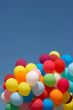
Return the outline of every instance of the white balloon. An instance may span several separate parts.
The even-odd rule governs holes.
[[[30,86],[34,86],[39,80],[39,75],[34,71],[29,71],[31,72],[27,73],[26,80],[30,85]]]

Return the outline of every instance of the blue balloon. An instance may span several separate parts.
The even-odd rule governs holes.
[[[16,92],[12,94],[10,98],[11,103],[16,106],[20,106],[23,102],[23,97],[17,92]]]
[[[67,67],[71,62],[72,64],[73,60],[73,57],[71,55],[65,54],[67,55],[64,55],[61,57],[63,61],[64,59],[64,61]]]
[[[24,96],[23,98],[23,102],[29,103],[30,102],[31,102],[34,96],[33,97],[33,93],[32,90],[28,96]]]
[[[52,110],[54,106],[54,104],[52,100],[50,99],[44,99],[43,102],[43,110]]]
[[[39,63],[38,65],[37,63],[37,67],[41,72],[41,73],[44,77],[45,73],[43,69],[43,64]]]
[[[70,86],[68,91],[71,93],[73,93],[73,82],[69,81]]]

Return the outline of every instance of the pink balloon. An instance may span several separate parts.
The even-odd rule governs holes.
[[[30,107],[30,103],[26,104],[28,103],[23,103],[20,108],[19,110],[31,110]]]

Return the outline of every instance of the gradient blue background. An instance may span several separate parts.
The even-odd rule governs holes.
[[[13,68],[17,59],[22,57],[23,58],[30,62],[34,62],[37,63],[38,61],[38,56],[43,53],[48,53],[52,50],[54,49],[60,52],[61,52],[61,54],[69,53],[69,54],[73,55],[73,0],[31,0],[1,0],[0,3],[0,93],[2,92],[2,88],[1,87],[3,79],[3,78],[7,73],[11,73],[13,72]],[[4,105],[0,100],[0,110],[4,110]]]

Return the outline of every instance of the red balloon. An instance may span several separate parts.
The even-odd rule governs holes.
[[[48,60],[44,62],[43,67],[43,68],[46,73],[53,73],[53,72],[55,69],[55,63],[53,61],[49,60]]]
[[[44,54],[40,56],[39,59],[40,63],[42,63],[42,65],[45,61],[50,59],[49,55],[48,54]]]
[[[36,98],[42,99],[42,100],[49,97],[49,94],[47,90],[45,89],[44,88],[44,92],[39,96]]]
[[[19,59],[18,61],[17,59],[15,66],[19,66],[20,65],[25,67],[27,64],[27,62],[23,59]]]
[[[62,78],[58,81],[57,86],[57,88],[63,93],[65,93],[69,88],[69,81],[67,79],[63,78]]]
[[[13,74],[7,74],[4,79],[4,81],[5,83],[7,79],[8,80],[10,78],[15,78]]]
[[[61,73],[64,71],[66,66],[65,67],[65,62],[63,60],[58,58],[58,59],[55,60],[55,68],[56,72]]]
[[[43,108],[43,103],[41,99],[37,99],[33,101],[30,106],[31,110],[42,110]]]
[[[50,58],[53,62],[54,61],[59,58],[57,55],[53,54],[51,56],[50,54]]]

